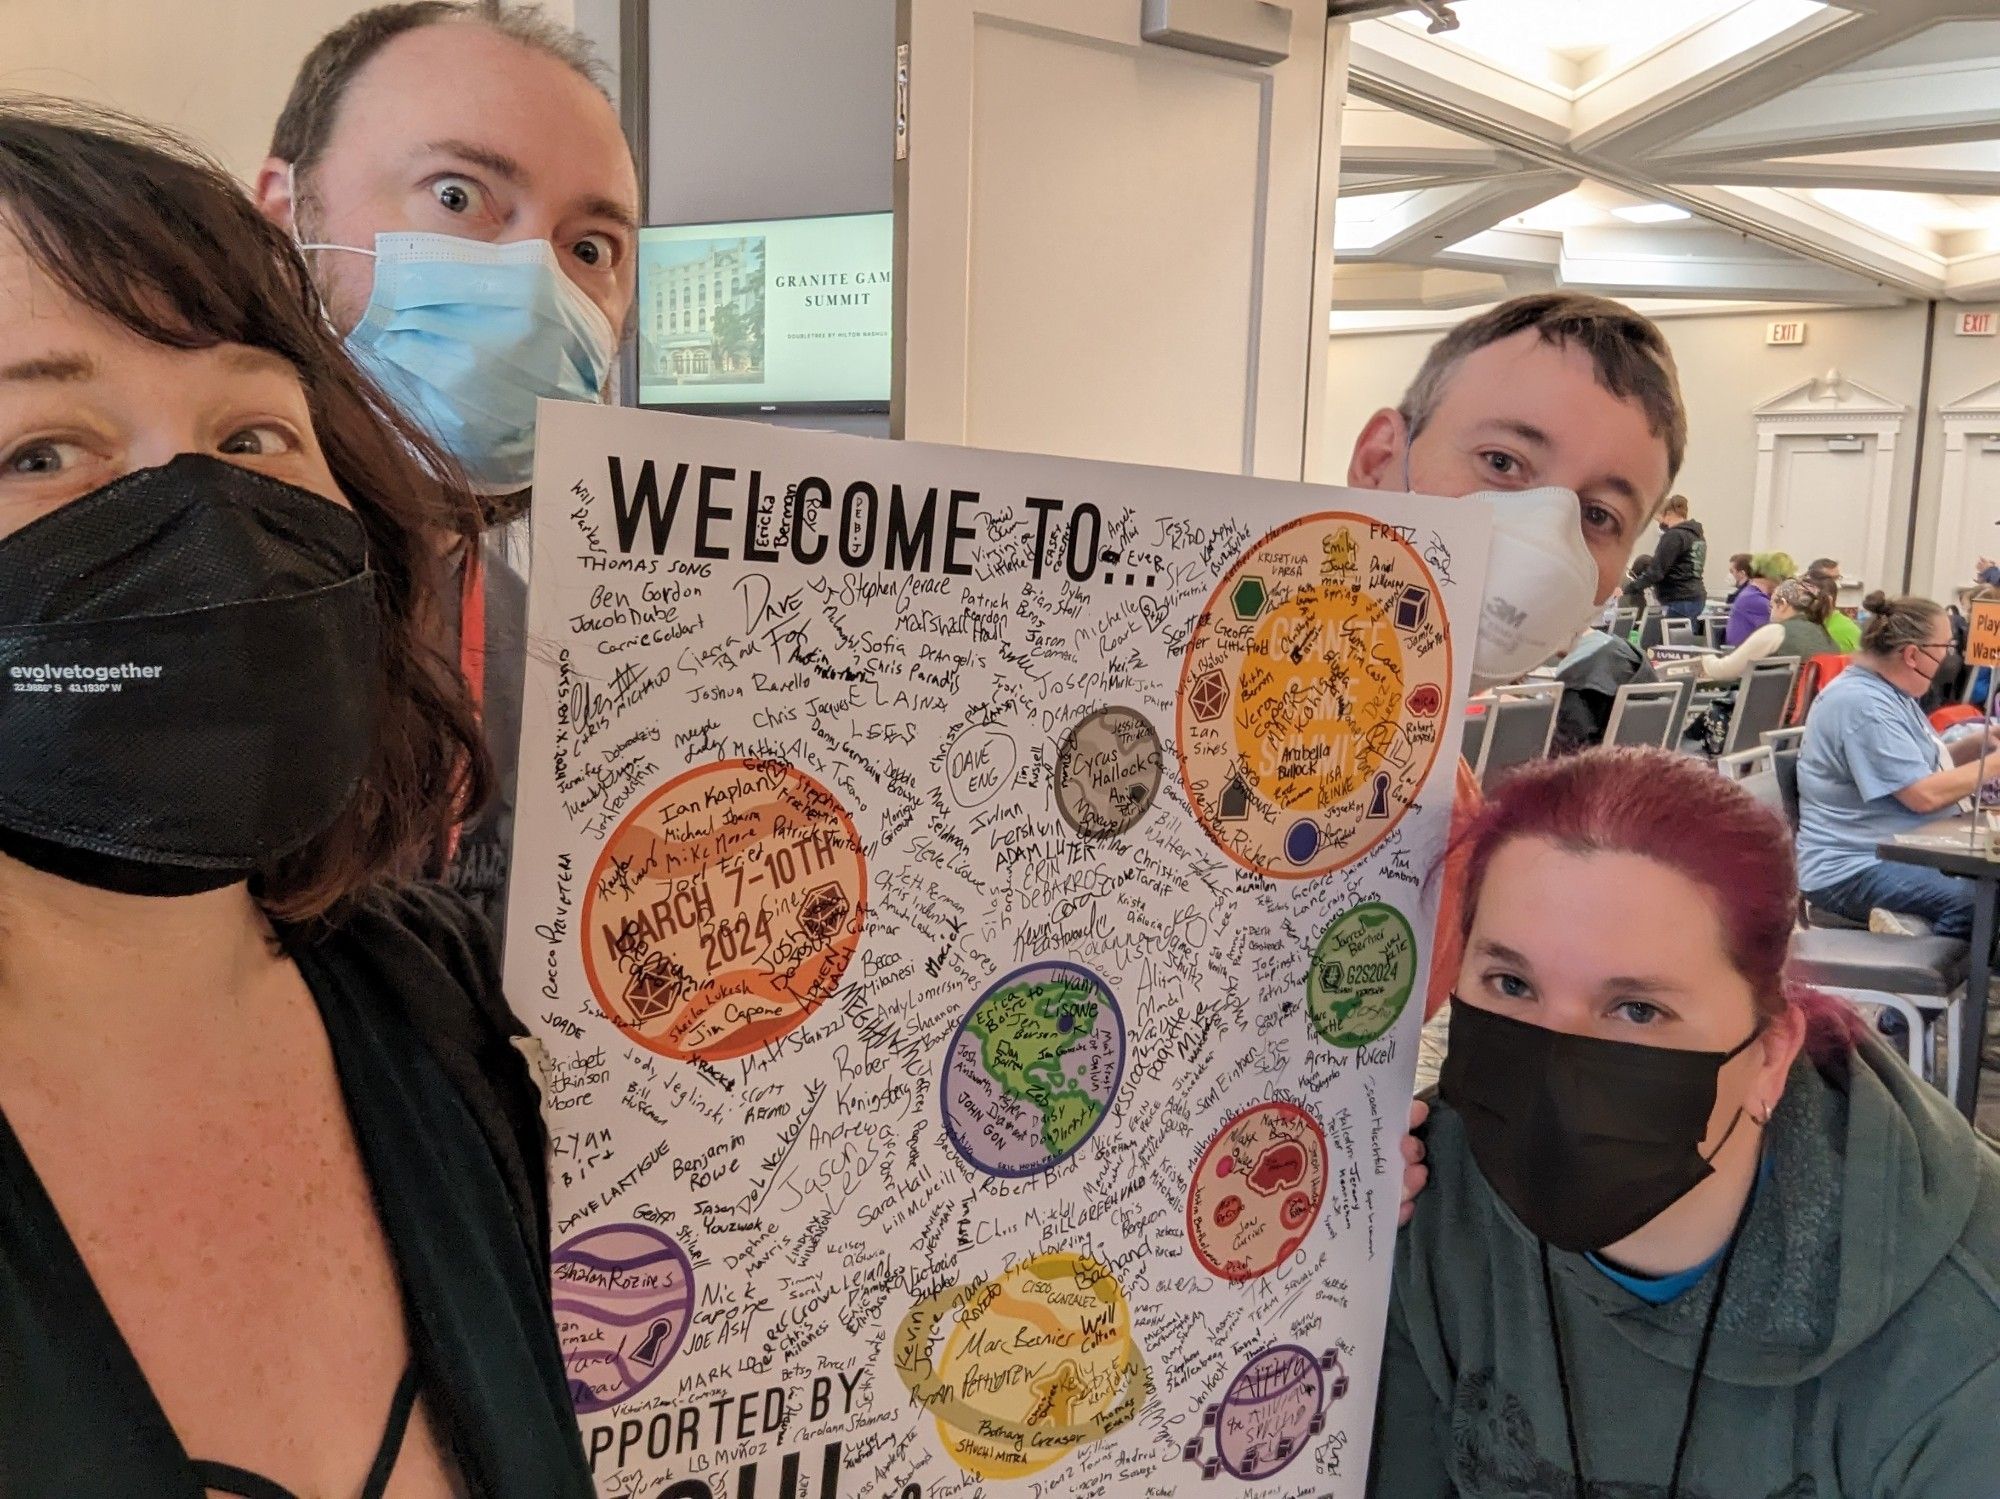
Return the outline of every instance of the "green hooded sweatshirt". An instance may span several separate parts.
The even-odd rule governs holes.
[[[2000,1494],[2000,1157],[1933,1091],[1871,1038],[1834,1070],[1797,1063],[1767,1133],[1768,1171],[1758,1188],[1728,1280],[1680,1482],[1682,1499],[1990,1499]],[[1491,1191],[1470,1155],[1460,1118],[1439,1104],[1427,1129],[1431,1182],[1399,1239],[1368,1493],[1376,1499],[1571,1499],[1573,1476],[1537,1242]],[[1588,1499],[1664,1499],[1716,1270],[1670,1304],[1650,1307],[1577,1254],[1549,1251]]]

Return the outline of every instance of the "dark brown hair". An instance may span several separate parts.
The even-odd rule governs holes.
[[[1907,646],[1926,646],[1938,620],[1946,613],[1938,603],[1918,596],[1881,600],[1870,610],[1870,617],[1862,632],[1862,650],[1870,655],[1889,656]]]
[[[0,96],[0,219],[41,269],[80,303],[154,343],[189,350],[236,343],[282,355],[299,373],[323,456],[366,532],[379,615],[382,667],[371,760],[348,805],[325,833],[254,876],[251,888],[270,915],[293,922],[325,916],[379,884],[417,873],[453,824],[488,794],[488,759],[465,683],[439,642],[454,599],[446,580],[452,546],[474,543],[479,517],[450,460],[355,368],[322,316],[320,299],[291,240],[262,216],[228,173],[174,137],[126,118],[57,101]]]
[[[1650,431],[1667,445],[1670,481],[1680,470],[1686,451],[1688,424],[1673,357],[1664,336],[1651,320],[1613,300],[1578,293],[1548,292],[1514,298],[1458,324],[1434,345],[1398,407],[1413,441],[1435,412],[1448,378],[1469,354],[1526,330],[1534,330],[1545,344],[1578,346],[1590,355],[1598,382],[1614,397],[1637,400],[1646,414]]]
[[[390,42],[404,34],[438,24],[465,22],[478,24],[529,47],[566,66],[604,93],[604,73],[587,40],[530,5],[504,5],[495,0],[463,5],[455,0],[407,0],[362,11],[324,36],[304,58],[275,126],[269,154],[290,163],[301,178],[317,163],[331,137],[343,99],[357,74]]]
[[[1752,567],[1752,555],[1747,553],[1738,553],[1730,555],[1729,564],[1732,570],[1742,572],[1746,578],[1751,575]]]
[[[1678,515],[1684,517],[1688,516],[1690,512],[1690,502],[1684,494],[1673,494],[1666,500],[1660,512],[1664,516]]]

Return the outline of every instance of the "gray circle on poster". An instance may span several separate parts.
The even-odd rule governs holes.
[[[1072,727],[1059,748],[1054,767],[1056,805],[1065,822],[1081,836],[1095,838],[1118,837],[1131,829],[1152,806],[1160,786],[1164,756],[1162,741],[1149,721],[1135,709],[1117,706],[1098,709]]]

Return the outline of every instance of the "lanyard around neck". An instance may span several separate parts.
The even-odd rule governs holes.
[[[1736,1222],[1718,1272],[1716,1287],[1707,1312],[1688,1389],[1683,1418],[1676,1444],[1666,1499],[1680,1499],[1680,1480],[1697,1412],[1702,1378],[1708,1360],[1731,1269],[1756,1193],[1753,1183]],[[1552,1336],[1572,1469],[1574,1499],[1587,1499],[1588,1486],[1581,1454],[1561,1323],[1554,1293],[1547,1242],[1539,1244],[1542,1283]]]

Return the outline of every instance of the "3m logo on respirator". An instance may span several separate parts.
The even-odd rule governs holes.
[[[112,665],[54,664],[9,666],[7,675],[10,688],[17,693],[62,694],[98,694],[123,692],[126,683],[156,680],[163,675],[164,667],[126,662]]]

